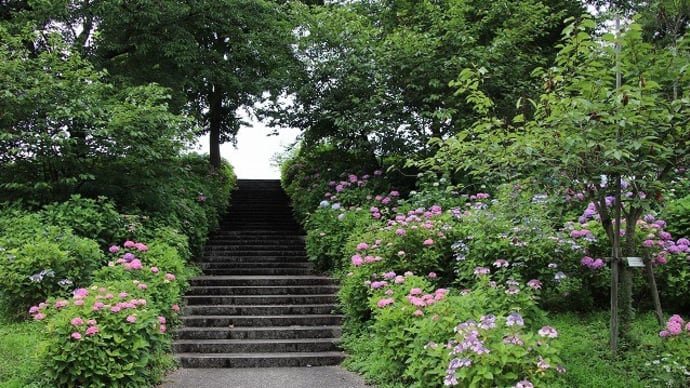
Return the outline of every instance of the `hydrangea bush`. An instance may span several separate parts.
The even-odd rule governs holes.
[[[532,280],[524,284],[513,281],[500,284],[491,278],[487,271],[478,270],[476,287],[459,292],[435,286],[437,279],[434,273],[419,277],[409,272],[398,274],[392,271],[375,275],[364,283],[369,289],[368,305],[373,310],[371,320],[361,336],[347,344],[354,349],[365,344],[376,351],[356,354],[349,363],[377,382],[397,381],[411,387],[438,387],[447,385],[478,386],[503,386],[515,385],[521,382],[543,383],[555,381],[563,370],[558,357],[558,349],[539,336],[556,337],[556,330],[544,324],[536,335],[529,330],[536,329],[536,323],[544,321],[544,315],[536,305],[540,281]],[[460,333],[459,327],[468,329]],[[476,328],[474,335],[469,328]]]
[[[45,375],[46,383],[52,386],[80,386],[86,383],[93,387],[126,386],[145,386],[160,379],[164,370],[169,364],[167,356],[171,339],[168,333],[168,325],[175,321],[184,284],[184,280],[190,273],[184,266],[184,262],[173,248],[154,242],[150,246],[141,242],[127,241],[121,246],[115,245],[108,248],[112,261],[95,273],[95,283],[87,288],[79,288],[74,291],[71,298],[51,298],[28,309],[34,320],[46,322],[46,333],[47,342],[42,354],[46,366]]]
[[[46,340],[40,356],[43,362],[45,383],[50,386],[63,387],[89,386],[94,387],[133,386],[147,386],[161,377],[171,337],[166,334],[168,321],[173,314],[173,310],[161,311],[149,302],[149,284],[133,280],[127,281],[97,283],[88,288],[76,289],[72,298],[52,298],[30,309],[34,319],[46,322]]]

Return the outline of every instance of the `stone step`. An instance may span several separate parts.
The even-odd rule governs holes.
[[[211,237],[214,238],[218,236],[276,236],[280,237],[287,238],[299,237],[304,236],[304,233],[287,233],[283,231],[276,231],[269,228],[265,230],[253,230],[249,231],[241,230],[219,230],[214,232]]]
[[[211,263],[241,263],[264,262],[287,263],[307,263],[307,259],[306,255],[302,256],[297,255],[291,256],[267,255],[233,255],[229,254],[225,255],[216,254],[211,256],[206,256],[202,258],[202,262]]]
[[[341,326],[286,326],[283,327],[233,328],[216,327],[202,328],[182,328],[175,331],[175,335],[177,339],[286,339],[309,338],[339,338],[342,333]]]
[[[179,353],[174,356],[183,368],[238,368],[261,367],[297,367],[320,366],[337,365],[343,360],[345,356],[343,352],[295,352],[293,353],[216,353],[212,354],[196,353]]]
[[[251,276],[258,275],[307,275],[312,273],[312,270],[308,268],[238,268],[234,269],[230,268],[224,269],[207,269],[203,271],[207,275],[219,276],[236,275],[247,275]]]
[[[257,316],[216,315],[200,316],[181,316],[181,319],[186,327],[254,327],[285,326],[292,326],[296,325],[303,326],[311,325],[315,326],[332,325],[338,325],[342,324],[343,316],[332,314],[321,314],[317,315],[289,315]]]
[[[298,276],[293,276],[201,276],[193,278],[189,281],[192,287],[205,286],[209,287],[226,286],[296,286],[319,285],[331,285],[334,283],[333,279],[322,276]]]
[[[281,222],[274,220],[266,220],[262,221],[258,220],[242,219],[244,220],[235,220],[228,222],[221,222],[221,227],[232,229],[236,228],[240,230],[248,230],[246,229],[259,230],[265,229],[268,227],[273,230],[277,230],[278,229],[282,230],[287,229],[292,230],[296,230],[299,228],[295,222]]]
[[[192,305],[184,307],[184,314],[190,316],[218,316],[223,315],[246,316],[259,316],[264,315],[268,316],[287,315],[297,315],[304,314],[323,315],[330,314],[336,310],[336,304],[287,304],[283,305]]]
[[[249,245],[227,244],[217,244],[207,244],[206,247],[205,252],[209,253],[212,252],[224,252],[243,251],[262,252],[279,251],[284,253],[291,252],[299,252],[304,255],[304,243],[301,247],[296,244],[289,245],[287,244],[265,244]]]
[[[253,261],[249,262],[197,262],[197,265],[203,270],[232,269],[245,269],[282,268],[311,269],[314,265],[309,262],[275,262],[267,261],[268,262]]]
[[[314,352],[337,351],[340,340],[335,338],[308,338],[304,339],[243,339],[239,340],[233,339],[206,339],[176,340],[172,343],[174,352],[183,353],[255,353],[284,352]]]
[[[293,256],[298,256],[305,257],[305,250],[278,250],[274,249],[258,250],[247,250],[225,249],[224,246],[211,246],[205,248],[204,257],[211,256],[226,256],[224,255],[233,256],[274,256],[278,257]]]
[[[218,237],[208,241],[207,246],[223,245],[246,246],[261,246],[266,247],[281,246],[296,247],[303,250],[304,244],[303,239],[296,237],[288,239],[278,239],[267,237],[264,239],[253,238],[249,239],[245,237],[237,236],[239,237]]]
[[[337,298],[335,294],[293,295],[295,294],[289,294],[285,295],[253,295],[231,296],[199,296],[189,295],[184,298],[188,306],[207,305],[264,305],[285,304],[289,305],[302,304],[333,304],[337,303]]]
[[[336,294],[339,288],[335,285],[310,285],[308,286],[292,286],[288,287],[282,286],[217,286],[213,287],[203,286],[190,288],[187,295],[226,296],[249,295],[286,295],[297,294],[301,295],[318,294]]]

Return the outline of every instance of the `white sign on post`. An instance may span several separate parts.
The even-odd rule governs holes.
[[[645,267],[645,265],[641,257],[626,257],[627,263],[629,267]]]

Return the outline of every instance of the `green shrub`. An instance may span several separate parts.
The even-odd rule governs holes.
[[[346,255],[344,249],[348,238],[354,231],[366,228],[374,222],[370,212],[360,208],[346,211],[334,210],[329,205],[318,209],[307,217],[306,226],[307,234],[305,244],[308,257],[315,264],[317,268],[326,271],[341,271],[350,264],[340,259]]]
[[[148,245],[131,241],[124,242],[123,246],[111,246],[108,266],[102,268],[94,273],[94,278],[97,282],[116,281],[134,281],[141,287],[148,290],[148,296],[149,302],[154,304],[158,309],[167,310],[170,305],[180,303],[182,295],[186,289],[188,279],[198,273],[196,268],[188,266],[186,262],[175,249],[165,243],[154,240]]]
[[[171,339],[167,330],[169,324],[176,322],[181,298],[187,284],[186,280],[195,273],[193,269],[186,266],[185,261],[174,248],[163,242],[153,241],[148,245],[139,242],[127,241],[120,246],[111,246],[109,250],[110,262],[94,273],[95,282],[90,287],[76,289],[71,298],[53,298],[31,307],[29,311],[36,321],[46,321],[45,332],[46,343],[41,356],[44,363],[45,383],[51,386],[65,387],[86,385],[97,387],[126,386],[150,386],[160,382],[164,372],[171,364],[167,355]]]
[[[144,222],[145,228],[156,229],[163,227],[172,227],[188,237],[189,248],[193,255],[200,255],[210,232],[219,226],[220,217],[226,210],[230,200],[230,193],[236,186],[236,179],[230,165],[224,160],[220,169],[215,170],[210,167],[205,156],[191,154],[180,158],[177,163],[176,176],[161,177],[144,197],[134,199],[135,210],[151,217]]]
[[[369,297],[367,303],[372,312],[372,320],[358,335],[348,337],[347,347],[357,349],[362,341],[368,343],[368,348],[377,350],[357,353],[348,363],[375,382],[386,383],[396,382],[413,387],[442,387],[448,371],[457,369],[449,366],[454,358],[462,356],[449,356],[449,350],[463,341],[453,342],[458,324],[462,322],[492,322],[497,326],[487,327],[482,333],[485,347],[490,350],[490,356],[481,353],[463,356],[473,358],[478,367],[458,375],[466,383],[471,382],[477,386],[496,386],[492,379],[503,382],[500,386],[514,385],[518,381],[529,377],[533,381],[543,382],[548,380],[544,375],[552,372],[538,369],[539,357],[552,364],[555,370],[558,363],[557,350],[545,345],[538,348],[536,336],[522,331],[538,328],[538,324],[544,320],[544,315],[537,306],[535,292],[540,286],[540,282],[498,284],[481,273],[474,289],[464,291],[460,294],[442,288],[433,290],[434,278],[422,278],[409,274],[399,275],[393,272],[376,275],[378,280],[367,281]],[[509,336],[517,336],[525,345],[506,344],[502,341]],[[512,322],[505,323],[507,317],[519,320],[513,328]],[[447,381],[451,382],[455,376],[453,372]]]
[[[660,218],[667,222],[666,230],[675,236],[690,236],[690,195],[677,199],[673,199],[667,203],[665,208],[661,212]]]
[[[4,305],[10,315],[19,316],[32,304],[51,296],[64,295],[76,287],[87,285],[90,281],[93,272],[103,264],[104,258],[95,241],[75,236],[71,231],[51,226],[43,226],[39,217],[32,215],[24,217],[11,219],[16,227],[12,232],[4,231],[0,239],[0,288],[0,298],[4,300]]]
[[[71,299],[52,299],[31,308],[34,319],[46,321],[45,343],[41,353],[45,384],[56,387],[73,387],[80,386],[99,387],[130,386],[135,387],[150,386],[161,381],[165,367],[169,365],[165,358],[170,345],[170,336],[166,334],[169,314],[156,308],[155,304],[149,303],[152,289],[141,287],[143,283],[132,280],[97,283],[88,288],[77,289]]]
[[[107,246],[126,237],[127,232],[125,219],[119,214],[113,202],[104,197],[93,199],[83,198],[79,195],[74,195],[64,202],[45,205],[40,213],[45,223],[63,228],[70,229],[79,236],[96,240],[103,249]]]
[[[324,145],[313,148],[302,148],[295,157],[285,162],[281,167],[281,182],[291,201],[292,208],[298,221],[303,223],[311,212],[316,209],[322,200],[330,200],[331,195],[337,195],[340,202],[345,207],[352,205],[361,206],[362,202],[352,201],[346,197],[359,196],[363,201],[368,194],[388,192],[390,188],[387,181],[381,178],[378,162],[368,153],[355,150],[343,150],[330,145]],[[349,194],[341,193],[341,189],[348,188],[363,187],[365,182],[366,190],[351,190]],[[358,178],[355,182],[350,181],[351,174]]]

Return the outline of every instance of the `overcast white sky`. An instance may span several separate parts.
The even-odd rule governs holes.
[[[231,163],[238,178],[243,179],[280,179],[280,172],[278,167],[271,166],[273,157],[277,153],[282,153],[285,147],[293,143],[299,133],[299,129],[289,128],[281,128],[278,136],[266,136],[272,131],[260,122],[252,121],[252,127],[243,127],[239,130],[237,138],[237,149],[229,143],[221,145],[221,156]],[[196,151],[208,154],[208,135],[199,139]]]

